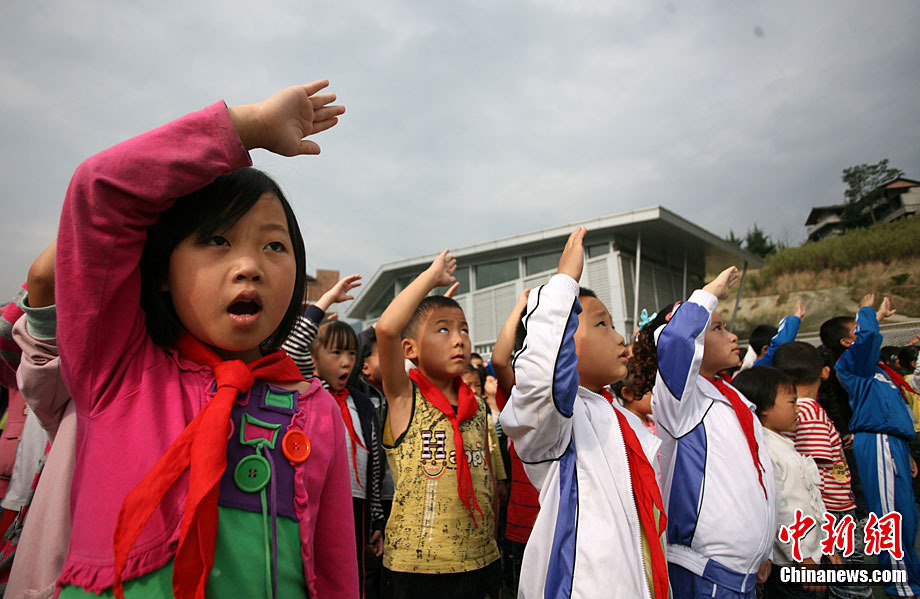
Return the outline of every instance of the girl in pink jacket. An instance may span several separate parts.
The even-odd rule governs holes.
[[[109,595],[135,597],[357,597],[357,578],[348,470],[338,406],[315,378],[304,382],[293,362],[279,348],[299,314],[305,287],[305,248],[292,209],[273,180],[250,166],[248,150],[259,147],[287,156],[319,153],[319,146],[304,138],[333,126],[345,108],[332,105],[335,95],[321,92],[327,81],[288,88],[258,104],[228,108],[222,101],[122,143],[83,162],[74,175],[65,200],[58,239],[56,270],[57,329],[62,368],[78,418],[72,498],[73,532],[59,582],[63,598]]]

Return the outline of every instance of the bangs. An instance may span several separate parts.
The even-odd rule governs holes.
[[[358,341],[357,334],[351,326],[341,321],[335,320],[328,320],[321,324],[317,336],[316,341],[328,350],[353,350],[357,352],[358,346]]]

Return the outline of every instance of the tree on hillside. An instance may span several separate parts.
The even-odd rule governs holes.
[[[726,240],[736,246],[761,257],[765,257],[774,253],[784,245],[773,241],[759,226],[755,224],[753,229],[749,229],[744,237],[736,236],[731,229]]]
[[[776,252],[777,248],[777,244],[755,223],[753,229],[749,229],[745,237],[745,249],[750,252],[763,258]]]
[[[861,164],[844,169],[842,179],[847,186],[845,193],[845,206],[840,218],[845,229],[869,226],[873,221],[871,210],[868,210],[882,194],[881,186],[889,181],[903,175],[903,170],[889,167],[889,159],[884,159],[875,165]]]

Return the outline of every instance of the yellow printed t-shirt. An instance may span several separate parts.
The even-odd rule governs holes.
[[[494,527],[492,474],[488,465],[488,447],[487,408],[479,399],[476,415],[460,425],[476,498],[485,517],[484,522],[474,507],[475,522],[458,494],[453,428],[446,416],[422,397],[413,384],[413,407],[408,428],[399,439],[393,440],[388,419],[385,425],[383,442],[395,484],[392,511],[386,526],[383,566],[393,571],[417,573],[457,573],[479,569],[499,559]]]

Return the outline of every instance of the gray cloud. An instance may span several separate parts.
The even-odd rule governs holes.
[[[756,222],[776,237],[799,243],[809,206],[842,200],[841,169],[887,157],[910,176],[920,177],[920,41],[920,5],[908,0],[881,3],[837,2],[831,7],[789,2],[763,4],[578,2],[308,2],[224,3],[84,2],[9,2],[0,7],[0,172],[4,186],[0,230],[5,256],[0,274],[0,293],[9,294],[24,277],[32,258],[52,239],[69,176],[81,159],[121,140],[223,97],[231,104],[256,101],[288,84],[328,76],[348,111],[338,128],[320,137],[322,156],[287,160],[255,151],[254,162],[276,176],[293,201],[307,237],[310,265],[371,275],[380,263],[660,203],[719,234],[744,231]]]

